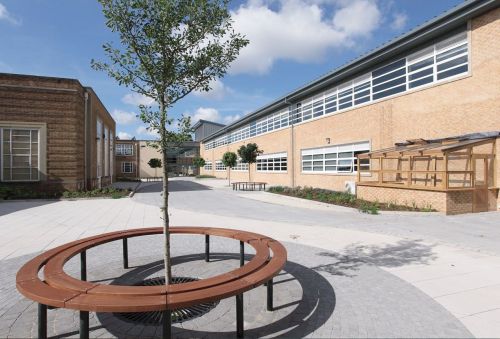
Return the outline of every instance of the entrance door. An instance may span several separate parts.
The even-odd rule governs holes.
[[[488,211],[488,177],[489,179],[488,170],[488,157],[480,156],[474,156],[473,160],[474,162],[474,182],[475,184],[473,194],[473,212],[483,212]]]

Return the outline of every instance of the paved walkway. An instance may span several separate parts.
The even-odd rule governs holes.
[[[326,312],[324,318],[289,318],[297,310],[309,310],[294,303],[282,308],[281,312],[271,316],[257,308],[264,289],[255,290],[256,296],[245,298],[248,317],[246,327],[268,336],[282,334],[317,337],[460,337],[474,335],[480,337],[500,337],[500,259],[491,239],[498,239],[498,213],[448,217],[436,214],[431,215],[391,214],[371,216],[352,211],[264,193],[231,192],[221,181],[191,181],[184,179],[174,181],[171,186],[171,224],[229,227],[251,230],[269,235],[285,242],[290,254],[290,264],[320,276],[302,282],[287,270],[284,274],[285,293],[278,297],[280,301],[290,300],[295,293],[307,301],[311,296],[304,293],[305,287],[324,280],[326,291],[332,289],[335,300],[332,313]],[[33,305],[15,292],[13,275],[20,265],[38,252],[77,238],[118,229],[160,225],[158,184],[148,184],[131,199],[42,202],[14,202],[0,203],[0,261],[1,290],[0,294],[0,337],[19,334],[19,324],[32,323]],[[223,320],[211,323],[203,331],[217,329],[233,336],[234,324],[226,315]],[[105,264],[111,256],[103,251],[94,267],[96,276],[113,273]],[[78,328],[75,322],[55,332],[63,334]],[[329,301],[321,306],[332,310],[331,292],[319,299]],[[110,325],[92,332],[92,336],[104,335]],[[283,325],[294,326],[290,319],[301,320],[296,331]],[[153,259],[138,251],[136,256],[145,262]],[[187,336],[203,335],[188,328]],[[139,244],[136,248],[151,249],[157,247]],[[181,246],[174,252],[179,255],[187,248]],[[96,324],[103,323],[97,316]],[[224,246],[221,252],[228,252]]]

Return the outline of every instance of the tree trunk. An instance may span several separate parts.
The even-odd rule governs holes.
[[[251,182],[250,174],[251,170],[251,163],[249,163],[248,166],[249,178],[249,182]]]
[[[163,103],[160,103],[161,120],[160,133],[160,145],[162,156],[163,169],[162,173],[163,201],[162,211],[163,223],[164,245],[164,256],[165,278],[165,284],[167,285],[171,284],[172,278],[170,256],[170,238],[169,225],[168,202],[169,191],[168,188],[168,177],[167,154],[167,147],[168,145],[166,140],[167,136],[166,125],[167,119],[167,115],[165,107]]]
[[[165,250],[164,255],[165,279],[166,285],[170,284],[172,280],[171,266],[170,261],[170,240],[169,225],[168,202],[168,198],[169,194],[168,187],[168,170],[167,166],[163,166],[162,176],[163,178],[163,204],[162,211],[163,217],[164,249]],[[162,152],[163,163],[166,163],[167,157],[167,152],[165,148]]]
[[[230,176],[231,171],[231,167],[228,167],[228,173],[229,187],[231,185]]]

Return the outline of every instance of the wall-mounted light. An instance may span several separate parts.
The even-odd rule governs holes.
[[[326,138],[326,143],[329,144],[330,144],[331,140],[330,138]]]

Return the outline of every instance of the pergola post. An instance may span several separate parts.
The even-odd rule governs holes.
[[[444,156],[444,168],[445,172],[444,181],[444,187],[447,191],[449,187],[449,181],[448,164],[448,153],[445,153]]]

